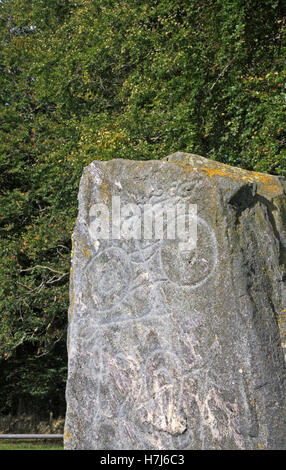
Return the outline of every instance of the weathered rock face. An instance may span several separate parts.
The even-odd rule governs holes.
[[[282,178],[250,172],[211,161],[199,156],[177,153],[161,161],[139,161],[116,160],[105,162],[95,161],[84,170],[79,193],[79,211],[73,239],[69,321],[69,366],[65,436],[65,449],[286,449],[286,373],[284,353],[286,330],[286,182]],[[121,207],[131,202],[142,208],[144,204],[186,203],[197,204],[197,248],[185,252],[181,250],[177,239],[97,239],[95,203],[103,203],[111,209],[112,196],[120,197]],[[132,228],[140,220],[126,210],[121,219]]]

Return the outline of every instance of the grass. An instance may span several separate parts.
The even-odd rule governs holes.
[[[63,450],[63,446],[60,440],[56,441],[49,441],[41,440],[35,441],[37,440],[30,441],[10,440],[0,441],[0,450]]]

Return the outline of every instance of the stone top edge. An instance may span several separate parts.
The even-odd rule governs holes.
[[[106,160],[108,161],[95,160],[85,167],[84,172],[96,167],[107,168],[119,164],[125,166],[129,165],[133,167],[140,166],[141,168],[150,165],[155,165],[175,164],[183,169],[185,173],[190,174],[193,172],[199,172],[204,174],[210,178],[216,180],[219,178],[230,179],[234,181],[246,184],[256,184],[258,190],[261,194],[265,194],[272,198],[286,194],[286,178],[281,176],[274,175],[252,171],[233,166],[213,160],[204,157],[196,154],[181,152],[176,152],[158,160],[148,160],[116,159]]]
[[[259,176],[260,175],[266,177],[273,177],[286,182],[286,177],[275,175],[269,173],[257,172],[252,170],[248,170],[238,167],[207,158],[197,154],[193,154],[181,152],[177,152],[167,156],[162,160],[170,162],[184,162],[192,165],[198,165],[198,168],[203,165],[208,166],[212,168],[216,167],[226,171],[234,171],[238,173],[244,174],[255,175]]]
[[[85,169],[98,164],[103,165],[111,165],[117,162],[121,162],[122,164],[143,165],[158,163],[158,164],[167,163],[176,163],[182,166],[185,164],[192,166],[195,170],[204,168],[217,169],[217,175],[219,175],[219,168],[222,172],[221,176],[227,176],[229,171],[230,172],[243,175],[256,176],[275,178],[286,182],[286,177],[275,175],[269,173],[257,172],[230,165],[195,154],[182,152],[176,152],[161,159],[140,160],[117,158],[109,160],[93,160]]]

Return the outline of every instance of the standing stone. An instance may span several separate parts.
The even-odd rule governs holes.
[[[176,153],[160,161],[143,161],[114,160],[106,162],[94,161],[84,170],[79,191],[79,210],[74,232],[71,275],[68,348],[69,354],[65,440],[65,449],[170,449],[286,449],[286,373],[284,353],[286,344],[286,181],[282,178],[235,168],[195,155]],[[131,203],[141,210],[147,204],[197,204],[197,241],[195,250],[182,250],[178,239],[161,238],[148,240],[123,238],[103,239],[97,236],[97,222],[102,215],[93,204],[104,204],[111,211],[114,196],[119,198],[123,212],[121,222],[127,232],[141,225],[136,210],[126,211],[126,204]]]

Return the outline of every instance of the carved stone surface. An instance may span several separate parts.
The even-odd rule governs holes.
[[[69,353],[65,439],[65,449],[286,449],[286,371],[284,354],[286,330],[286,183],[282,178],[241,170],[194,155],[178,153],[159,161],[140,161],[114,160],[107,162],[94,161],[84,170],[79,191],[79,211],[74,231],[71,275],[68,346]],[[197,205],[197,244],[195,250],[185,253],[178,249],[178,239],[96,239],[92,230],[94,215],[91,208],[94,203],[104,203],[110,208],[113,196],[119,196],[122,205],[132,203],[136,205],[183,202]]]

